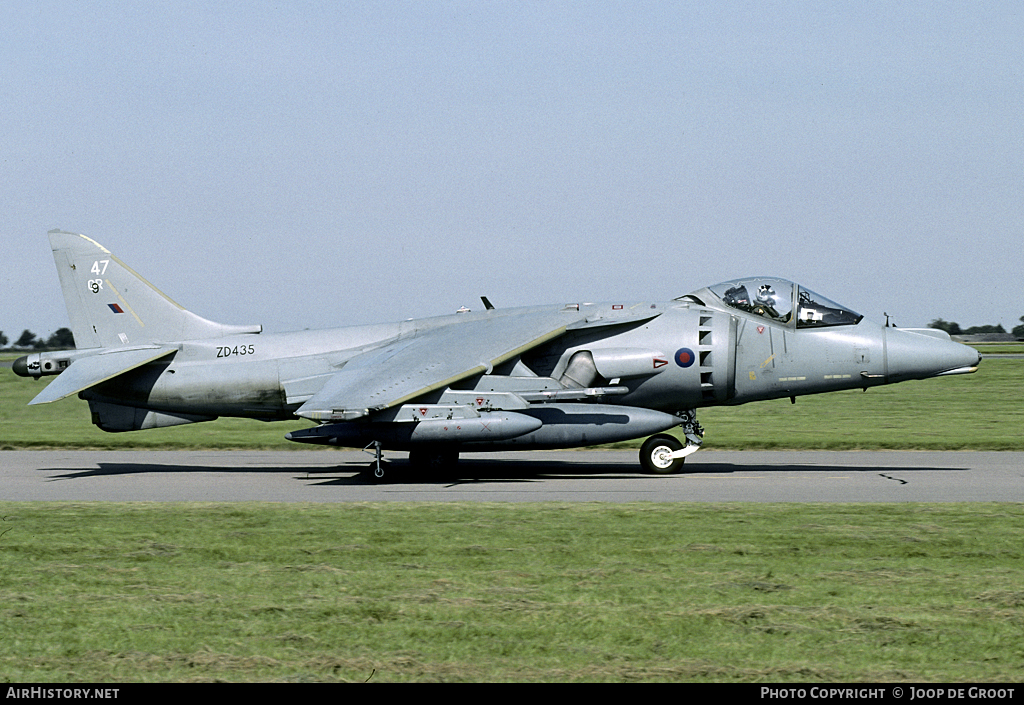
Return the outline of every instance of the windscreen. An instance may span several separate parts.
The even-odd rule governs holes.
[[[737,310],[756,315],[779,323],[790,324],[794,318],[794,292],[796,309],[795,324],[797,328],[806,328],[857,324],[863,316],[805,288],[786,280],[760,277],[724,282],[708,288],[727,305]]]
[[[851,325],[855,325],[864,317],[838,304],[807,289],[800,286],[798,296],[797,328]]]

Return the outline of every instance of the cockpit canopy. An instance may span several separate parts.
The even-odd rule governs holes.
[[[782,324],[792,324],[795,310],[795,326],[799,328],[852,325],[859,323],[863,316],[788,280],[761,277],[723,282],[706,289],[728,306],[743,312],[754,314]]]

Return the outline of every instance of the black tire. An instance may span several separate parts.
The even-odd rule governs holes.
[[[640,451],[640,462],[646,472],[653,474],[672,474],[680,471],[685,463],[685,458],[668,458],[668,454],[682,449],[685,445],[675,437],[663,434],[658,434],[646,440]]]

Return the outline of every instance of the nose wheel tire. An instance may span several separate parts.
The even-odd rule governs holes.
[[[640,461],[646,472],[654,474],[668,474],[679,472],[684,464],[686,458],[673,458],[671,454],[683,448],[684,444],[673,436],[660,434],[651,437],[644,443],[640,451]]]

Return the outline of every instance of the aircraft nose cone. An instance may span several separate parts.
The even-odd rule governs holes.
[[[12,367],[15,374],[24,377],[30,376],[28,370],[27,362],[29,357],[23,356],[18,358],[13,362]]]
[[[980,363],[981,355],[974,348],[954,342],[942,333],[920,333],[888,328],[886,332],[888,375],[890,382],[912,379],[921,379],[943,375],[962,374],[974,372]]]

